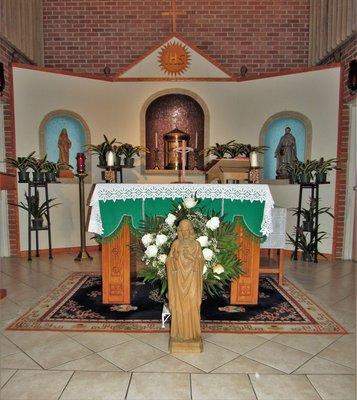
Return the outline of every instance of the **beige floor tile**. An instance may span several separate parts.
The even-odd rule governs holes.
[[[33,360],[28,356],[24,353],[23,352],[19,353],[13,354],[3,357],[0,358],[0,368],[5,369],[41,369],[41,366],[39,365]]]
[[[295,349],[300,350],[312,354],[316,354],[338,339],[342,335],[298,335],[282,334],[273,338],[272,341],[291,347]]]
[[[320,400],[319,395],[309,381],[306,376],[298,375],[260,375],[258,378],[251,374],[250,378],[258,400]]]
[[[189,375],[180,373],[133,373],[132,379],[128,390],[127,400],[186,400],[190,399],[190,390]]]
[[[316,356],[301,366],[301,367],[294,371],[294,374],[354,374],[356,370],[350,368]]]
[[[0,357],[21,352],[21,350],[5,337],[1,335],[0,340]]]
[[[356,380],[354,375],[307,375],[312,384],[321,396],[323,400],[356,400]]]
[[[52,342],[34,346],[26,350],[26,353],[37,362],[45,369],[49,369],[67,362],[82,358],[87,355],[91,354],[93,352],[70,338],[63,335],[60,339]]]
[[[230,361],[238,356],[237,353],[224,349],[209,342],[204,342],[204,351],[201,353],[194,353],[190,354],[186,353],[172,353],[173,356],[202,370],[206,372],[209,372]]]
[[[3,388],[0,395],[1,400],[57,400],[72,374],[70,371],[18,371]]]
[[[169,339],[169,333],[136,333],[134,334],[130,334],[130,335],[138,340],[151,345],[157,348],[162,351],[166,352],[167,354],[169,351],[168,347]]]
[[[258,374],[282,374],[282,371],[273,368],[268,366],[245,357],[246,356],[241,356],[229,362],[214,370],[213,373],[236,373],[253,374],[257,373]]]
[[[90,333],[84,332],[73,332],[68,334],[69,336],[81,344],[96,352],[106,349],[133,339],[130,336],[124,333],[116,333],[88,332]]]
[[[10,369],[0,369],[0,387],[4,386],[7,381],[15,374],[16,370]]]
[[[75,372],[59,400],[116,400],[125,399],[125,397],[131,374],[122,372],[88,372],[78,371],[80,372]]]
[[[35,332],[27,331],[29,332],[15,331],[5,331],[4,334],[10,341],[14,343],[23,350],[26,351],[37,346],[42,346],[40,345],[46,344],[53,343],[60,340],[66,337],[63,333],[57,332]]]
[[[311,358],[311,354],[298,350],[273,342],[267,342],[260,346],[245,354],[245,356],[249,358],[267,365],[282,371],[286,373],[290,373]]]
[[[202,371],[170,355],[165,356],[160,358],[134,369],[134,372],[166,372],[175,373],[173,372],[182,373],[190,373],[194,372],[198,373],[202,373]]]
[[[229,374],[191,374],[192,396],[193,400],[257,400],[251,384],[247,375]]]
[[[52,368],[52,370],[69,370],[76,371],[74,370],[85,371],[121,371],[121,369],[108,361],[104,359],[97,354],[91,354],[91,355],[57,366]]]
[[[1,300],[0,301],[0,308],[1,306],[0,319],[2,321],[6,321],[17,317],[20,316],[24,308],[7,297]]]
[[[115,346],[105,350],[98,353],[100,355],[104,358],[118,366],[122,369],[126,371],[131,370],[156,359],[164,355],[165,353],[153,347],[143,343],[135,340],[131,340],[131,341]]]
[[[257,335],[241,334],[217,333],[212,335],[206,340],[210,342],[242,355],[243,354],[264,343],[267,339]]]
[[[342,336],[342,337],[322,351],[318,356],[329,360],[346,366],[351,368],[355,368],[356,364],[356,335],[352,334]]]

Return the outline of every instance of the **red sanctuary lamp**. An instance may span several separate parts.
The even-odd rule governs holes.
[[[85,172],[85,162],[86,158],[84,153],[77,153],[76,157],[77,165],[77,173],[80,174],[84,174]]]
[[[82,261],[86,259],[91,260],[93,259],[89,254],[86,249],[85,223],[85,203],[84,182],[84,178],[88,175],[85,171],[85,162],[86,158],[84,153],[77,153],[76,157],[77,165],[77,172],[76,177],[78,177],[79,185],[79,199],[80,221],[80,240],[81,244],[79,253],[75,259],[75,261]]]

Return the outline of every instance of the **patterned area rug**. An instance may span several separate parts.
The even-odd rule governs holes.
[[[132,283],[132,301],[129,307],[117,305],[103,305],[101,299],[101,276],[95,273],[79,273],[74,273],[35,306],[8,327],[9,330],[83,331],[144,332],[161,332],[169,330],[168,326],[161,328],[161,320],[164,300],[160,298],[158,288],[150,284],[139,282]],[[315,303],[286,279],[283,287],[279,287],[275,281],[269,277],[262,277],[260,280],[258,305],[240,306],[229,306],[229,292],[218,298],[207,298],[203,300],[201,312],[202,328],[203,332],[260,333],[303,333],[326,334],[346,333],[343,327],[335,321]]]

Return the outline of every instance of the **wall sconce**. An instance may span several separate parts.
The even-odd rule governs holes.
[[[347,84],[348,88],[353,92],[355,92],[357,89],[357,59],[353,60],[349,63],[349,70]]]

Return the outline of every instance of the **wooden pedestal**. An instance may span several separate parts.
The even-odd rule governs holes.
[[[127,223],[122,226],[122,227],[120,232],[116,239],[102,245],[102,302],[105,304],[130,304],[130,229]]]
[[[118,236],[115,240],[109,242],[102,245],[102,286],[103,296],[102,300],[104,304],[130,304],[130,229],[128,224],[124,224]],[[240,247],[238,254],[243,263],[244,274],[231,283],[231,287],[230,304],[257,304],[258,300],[259,267],[260,251],[260,247],[259,242],[252,240],[251,238],[239,224],[237,224],[237,230]]]
[[[260,255],[260,246],[259,242],[252,239],[245,231],[242,226],[238,222],[236,229],[237,229],[238,239],[240,246],[238,253],[238,257],[242,262],[242,267],[245,273],[231,283],[231,287],[230,304],[257,304],[258,300],[259,269]]]

